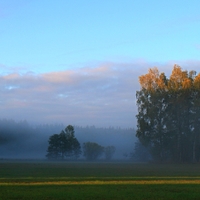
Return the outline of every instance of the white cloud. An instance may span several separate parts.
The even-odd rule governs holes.
[[[27,73],[23,74],[17,73],[12,73],[0,76],[0,93],[1,91],[0,107],[1,113],[0,118],[11,118],[15,120],[21,120],[25,119],[30,122],[43,123],[60,123],[78,125],[84,126],[88,125],[105,126],[136,127],[136,121],[135,116],[137,112],[136,101],[135,96],[136,92],[140,87],[138,81],[138,77],[143,74],[147,73],[149,68],[152,67],[157,66],[160,71],[170,74],[174,64],[179,62],[172,62],[163,64],[149,63],[141,61],[130,63],[105,63],[91,68],[87,67],[78,69],[54,72],[42,74]],[[199,61],[183,61],[180,65],[185,69],[198,71]]]

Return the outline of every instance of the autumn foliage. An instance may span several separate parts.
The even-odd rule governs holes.
[[[169,78],[168,79],[164,73],[160,73],[157,68],[149,69],[148,73],[139,77],[141,88],[136,94],[138,110],[137,119],[137,132],[136,134],[142,144],[148,148],[154,160],[165,162],[163,161],[182,162],[196,162],[200,160],[200,74],[197,75],[195,71],[184,71],[179,65],[175,65]]]

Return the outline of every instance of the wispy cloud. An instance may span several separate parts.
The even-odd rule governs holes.
[[[21,120],[25,119],[30,122],[43,123],[60,123],[78,125],[114,126],[131,127],[135,126],[136,124],[135,116],[137,112],[135,93],[140,87],[138,81],[139,76],[148,72],[148,68],[156,66],[156,63],[150,63],[143,61],[136,61],[132,63],[104,63],[94,67],[86,67],[72,70],[60,71],[42,74],[26,73],[22,74],[18,73],[12,73],[0,76],[0,90],[1,94],[0,103],[0,109],[1,111],[0,118],[11,118],[17,120]],[[174,63],[169,62],[168,64],[157,65],[161,72],[163,71],[168,73],[171,72]],[[181,64],[188,66],[199,66],[200,62],[198,61],[186,61]]]

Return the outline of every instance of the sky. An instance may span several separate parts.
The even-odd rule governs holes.
[[[83,126],[94,125],[98,127],[108,126],[129,128],[136,127],[136,119],[137,109],[135,95],[140,88],[138,81],[139,76],[147,73],[149,68],[158,67],[159,71],[170,74],[174,64],[178,64],[185,70],[195,70],[199,73],[200,65],[200,1],[196,0],[161,1],[157,0],[121,0],[115,1],[79,0],[75,1],[69,0],[0,0],[0,118],[13,119],[17,121],[26,120],[31,123],[59,123]]]

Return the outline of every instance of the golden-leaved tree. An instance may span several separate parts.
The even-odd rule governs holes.
[[[160,73],[157,68],[149,69],[148,73],[139,77],[141,88],[136,94],[138,110],[137,119],[137,136],[142,144],[148,148],[155,160],[161,161],[174,161],[187,162],[199,160],[200,156],[200,78],[200,74],[196,75],[196,71],[183,71],[179,65],[175,65],[169,78],[166,77],[164,73]]]

